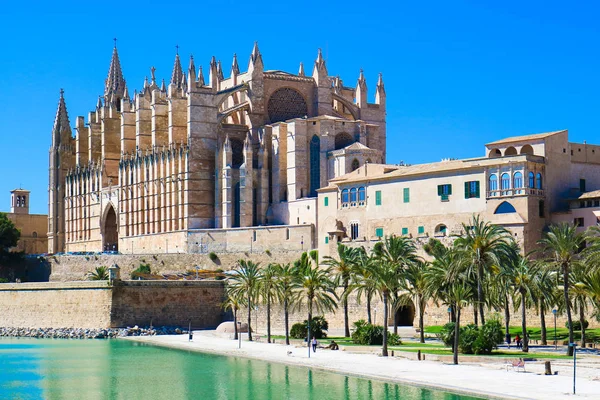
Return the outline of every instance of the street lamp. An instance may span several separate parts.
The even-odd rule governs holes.
[[[241,341],[242,343],[241,336],[241,329],[242,323],[239,321],[237,322],[238,326],[238,348],[241,349]]]
[[[554,316],[554,336],[555,350],[557,350],[557,330],[556,326],[557,314],[557,310],[555,307],[552,311],[552,312]]]
[[[448,312],[449,322],[450,324],[451,320],[452,307],[448,307],[447,312]]]
[[[376,319],[377,307],[375,307],[374,310],[374,320],[373,322],[375,326],[376,324]]]
[[[301,251],[303,251],[303,247],[304,243],[303,238],[303,234],[301,237]]]
[[[254,310],[255,308],[255,326],[257,334],[258,334],[258,305],[255,305]]]
[[[571,346],[573,349],[573,367],[574,371],[573,378],[573,393],[575,396],[576,392],[576,348],[577,344],[575,343],[570,343],[569,346]]]

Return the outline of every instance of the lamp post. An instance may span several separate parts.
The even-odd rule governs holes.
[[[303,234],[301,237],[301,251],[303,251],[303,247],[304,243],[303,238]]]
[[[557,310],[555,307],[552,311],[552,312],[554,316],[554,338],[555,350],[557,350],[557,330],[556,326],[557,314]]]
[[[195,267],[196,271],[196,280],[198,280],[198,276],[199,266],[196,265]]]
[[[374,310],[374,319],[373,324],[376,325],[376,321],[377,307],[375,307]]]
[[[253,242],[252,244],[253,240],[253,237],[250,237],[250,253],[252,253],[253,249]]]
[[[188,330],[189,336],[189,341],[192,341],[193,335],[191,328],[191,317],[189,320],[189,326]]]
[[[574,369],[573,376],[573,393],[575,396],[576,392],[576,348],[577,344],[575,343],[570,343],[569,346],[573,347],[573,371]]]
[[[238,326],[238,348],[241,349],[241,342],[242,344],[241,335],[241,329],[242,323],[239,321],[237,322]]]
[[[452,307],[448,307],[447,312],[448,312],[449,322],[450,324],[451,320]]]
[[[255,311],[255,324],[257,335],[258,333],[258,305],[255,305],[254,309]]]

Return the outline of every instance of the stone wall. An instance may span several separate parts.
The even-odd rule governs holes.
[[[187,326],[190,322],[194,328],[215,328],[221,323],[223,311],[221,306],[224,300],[224,283],[220,281],[122,281],[113,288],[113,299],[111,317],[111,323],[113,327],[131,326],[136,324],[140,326],[149,326],[151,322],[156,326]]]
[[[125,254],[113,255],[104,254],[100,255],[72,256],[67,255],[57,256],[48,256],[46,259],[50,265],[51,270],[50,281],[73,281],[84,280],[87,273],[100,266],[110,266],[116,263],[121,269],[121,279],[129,279],[131,272],[137,268],[141,263],[149,264],[153,272],[160,273],[179,273],[194,270],[196,265],[202,269],[213,270],[219,269],[228,270],[235,266],[239,259],[250,259],[263,265],[270,263],[290,263],[300,258],[302,251],[279,252],[273,251],[269,254],[262,252],[254,252],[224,253],[217,253],[219,258],[214,263],[207,254],[139,254],[129,255]]]
[[[86,282],[66,282],[0,284],[0,327],[47,328],[101,328],[151,325],[187,326],[191,319],[193,328],[214,328],[221,322],[224,290],[224,283],[220,281],[122,281],[111,287],[106,281]]]
[[[0,284],[0,327],[46,328],[53,327],[60,328],[64,327],[89,328],[110,327],[110,315],[112,304],[112,292],[106,281],[97,282],[41,283]]]

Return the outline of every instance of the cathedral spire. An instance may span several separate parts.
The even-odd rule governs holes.
[[[321,49],[319,47],[317,58],[315,61],[313,69],[313,77],[319,87],[326,87],[330,85],[330,81],[328,77],[328,72],[326,66],[325,60],[323,58]]]
[[[258,42],[255,42],[250,58],[248,69],[248,72],[253,76],[255,72],[262,73],[264,68],[262,56],[258,47]]]
[[[52,147],[58,147],[62,142],[67,142],[71,135],[70,121],[69,120],[65,101],[64,96],[64,90],[60,88],[60,96],[56,114],[52,132]]]
[[[305,75],[304,67],[302,62],[300,62],[299,70],[298,74],[299,76],[304,77]]]
[[[359,75],[356,88],[356,104],[360,107],[366,107],[367,103],[367,91],[366,78],[365,80],[363,69],[361,69]]]
[[[188,70],[188,80],[192,88],[194,87],[194,83],[196,82],[196,76],[194,60],[193,55],[190,55],[190,60]]]
[[[233,59],[231,73],[232,77],[234,75],[239,75],[240,73],[239,67],[237,59],[237,56],[234,52]]]
[[[218,66],[216,60],[217,59],[213,56],[210,63],[210,67],[209,80],[211,88],[215,91],[218,90],[218,84],[219,80],[218,75],[219,75],[218,70]]]
[[[104,97],[108,100],[113,93],[119,99],[123,97],[123,93],[125,89],[125,81],[122,72],[118,53],[115,40],[115,42],[107,78],[105,82],[105,86]]]
[[[205,78],[204,78],[202,66],[200,66],[198,72],[198,82],[199,82],[201,86],[205,86]]]
[[[219,60],[217,64],[217,75],[220,81],[224,80],[224,73],[223,73],[221,61]]]
[[[177,86],[175,87],[180,87],[182,83],[183,74],[179,56],[178,52],[177,52],[174,63],[170,84]]]
[[[375,103],[377,104],[384,105],[386,96],[383,80],[382,75],[382,73],[379,73],[379,76],[376,89]]]
[[[161,86],[160,88],[161,92],[166,92],[166,86],[164,78],[162,80]]]

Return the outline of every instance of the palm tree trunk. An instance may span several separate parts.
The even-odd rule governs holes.
[[[383,295],[384,307],[384,322],[383,339],[382,356],[387,357],[388,355],[387,343],[388,341],[388,328],[387,324],[388,316],[388,300],[389,294],[385,291]]]
[[[288,301],[287,296],[284,301],[284,317],[285,333],[285,337],[286,345],[290,345],[289,336],[289,318]]]
[[[422,294],[418,296],[419,308],[419,319],[420,339],[420,343],[425,343],[424,336],[424,315],[426,304],[424,304],[423,298]]]
[[[586,338],[585,317],[583,304],[580,304],[579,311],[580,316],[579,317],[580,322],[581,326],[581,347],[585,349]]]
[[[504,303],[505,323],[505,334],[508,335],[510,334],[510,312],[509,301],[508,296],[505,295]]]
[[[348,312],[348,301],[347,297],[348,285],[348,281],[347,277],[344,281],[344,296],[343,300],[344,314],[344,318],[345,332],[344,336],[346,337],[350,337],[349,319]]]
[[[271,296],[267,295],[267,342],[270,343],[271,343],[271,304],[270,297]]]
[[[456,322],[456,307],[454,303],[452,303],[450,304],[451,310],[451,322]]]
[[[545,309],[544,305],[540,303],[540,308],[539,306],[540,311],[540,315],[541,335],[541,344],[545,346],[546,344],[547,346],[547,334],[545,318]]]
[[[371,299],[369,295],[367,295],[367,310],[368,324],[372,324],[371,309]]]
[[[478,302],[479,314],[481,318],[481,323],[482,327],[485,324],[484,309],[483,281],[482,283],[483,277],[483,266],[480,262],[478,265],[478,279],[477,286],[478,298]]]
[[[478,325],[478,314],[477,307],[475,304],[473,307],[473,312],[474,324],[477,325]]]
[[[563,292],[567,315],[567,319],[569,330],[569,343],[573,343],[574,341],[573,329],[572,320],[571,310],[569,298],[569,269],[567,265],[563,265]],[[572,357],[573,354],[573,347],[568,345],[567,350],[567,354]]]
[[[456,312],[456,319],[454,336],[453,353],[453,362],[456,366],[458,363],[458,357],[459,343],[460,321],[461,308],[459,306]]]
[[[523,342],[522,351],[526,353],[528,352],[528,340],[529,340],[527,332],[526,323],[526,313],[525,296],[525,292],[522,288],[520,291],[521,297],[522,320],[522,328]]]
[[[248,297],[248,307],[247,316],[248,322],[247,320],[248,328],[248,339],[249,341],[253,341],[252,337],[251,320],[251,309],[252,305],[251,304],[251,300],[249,296]]]
[[[234,340],[238,340],[238,335],[237,318],[237,310],[235,307],[233,311],[234,321]]]

